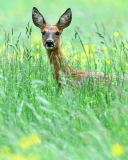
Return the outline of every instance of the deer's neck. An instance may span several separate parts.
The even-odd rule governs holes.
[[[71,74],[72,70],[73,71],[66,62],[65,58],[63,57],[62,52],[60,48],[53,50],[47,50],[48,57],[50,61],[50,63],[53,67],[54,72],[54,76],[57,82],[59,83],[60,77],[60,73],[63,72],[66,76],[70,74]]]

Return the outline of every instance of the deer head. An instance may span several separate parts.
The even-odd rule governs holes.
[[[54,25],[51,25],[47,24],[44,18],[40,12],[39,12],[37,8],[34,7],[32,12],[32,16],[33,22],[36,26],[40,28],[42,35],[43,42],[44,46],[46,49],[47,50],[53,50],[58,49],[58,48],[60,44],[60,36],[62,33],[64,28],[68,27],[70,25],[72,18],[72,13],[70,8],[68,8],[60,18],[58,22]]]

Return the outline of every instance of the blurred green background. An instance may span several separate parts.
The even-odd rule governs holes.
[[[41,39],[39,29],[34,26],[32,22],[31,16],[32,12],[32,7],[36,6],[43,15],[47,21],[47,22],[51,24],[55,24],[58,20],[59,18],[67,8],[71,8],[73,13],[73,19],[71,24],[69,28],[65,30],[63,38],[67,41],[72,39],[75,33],[74,30],[78,30],[82,37],[82,39],[85,43],[89,41],[90,38],[93,41],[97,41],[97,36],[95,33],[97,29],[95,23],[98,27],[101,32],[103,31],[102,23],[104,26],[104,30],[109,34],[111,34],[116,31],[122,31],[122,34],[126,34],[128,29],[128,1],[126,0],[112,0],[114,1],[108,0],[60,0],[62,1],[56,0],[27,0],[29,1],[23,0],[16,0],[10,1],[12,0],[6,0],[6,2],[2,1],[0,3],[1,8],[0,11],[0,25],[9,33],[11,33],[13,27],[14,33],[14,37],[18,36],[20,32],[22,32],[22,36],[24,35],[27,24],[29,22],[33,29],[33,33],[32,35],[34,40],[35,34],[37,34],[36,37],[40,36],[39,37],[39,43]],[[0,30],[0,42],[1,44],[4,37],[4,33],[1,27]]]
[[[108,159],[113,160],[118,159],[123,160],[127,160],[128,150],[128,138],[127,134],[128,128],[128,85],[119,85],[111,87],[101,84],[94,84],[94,90],[91,82],[86,84],[79,88],[71,88],[64,83],[64,88],[59,90],[53,78],[46,54],[41,44],[41,37],[40,30],[33,24],[31,16],[33,6],[37,7],[49,24],[55,24],[66,9],[70,7],[73,13],[73,17],[71,25],[65,30],[62,36],[62,42],[65,46],[65,56],[68,63],[74,68],[78,69],[82,67],[87,70],[89,68],[109,74],[114,73],[125,73],[128,69],[128,46],[127,42],[128,34],[128,0],[50,0],[8,0],[4,1],[0,0],[0,80],[0,160],[63,160],[80,160],[84,159],[91,160],[101,160]],[[74,37],[76,29],[78,31],[87,53],[83,52],[80,42],[74,43],[79,39]],[[26,29],[29,22],[32,27],[32,40],[27,38]],[[100,38],[96,32],[103,34],[105,38]],[[8,42],[5,39],[5,34],[10,38]],[[118,36],[112,36],[116,32]],[[71,46],[68,47],[68,41]],[[91,47],[93,50],[89,51]],[[24,146],[26,143],[28,146]],[[19,38],[20,33],[22,33]],[[38,156],[42,158],[37,158]]]

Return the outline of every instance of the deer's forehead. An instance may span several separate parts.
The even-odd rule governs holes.
[[[55,32],[59,31],[59,27],[58,29],[57,25],[46,25],[44,29],[43,30],[54,32]]]

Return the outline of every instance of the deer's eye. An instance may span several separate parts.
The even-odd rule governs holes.
[[[42,35],[45,35],[46,33],[46,31],[42,31]]]
[[[55,32],[55,35],[60,36],[60,32]]]

